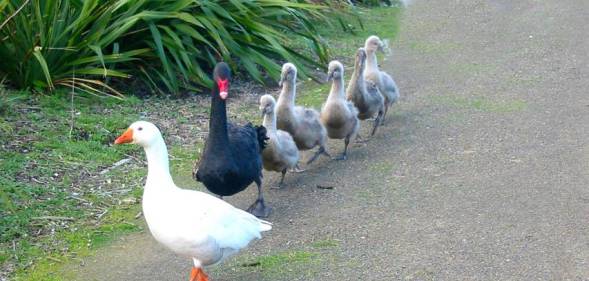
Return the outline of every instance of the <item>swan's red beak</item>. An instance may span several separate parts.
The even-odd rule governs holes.
[[[218,79],[217,82],[219,90],[219,96],[224,100],[228,97],[229,79]]]
[[[129,128],[121,135],[115,140],[114,144],[118,144],[131,143],[133,140],[133,130],[130,128]]]
[[[218,79],[217,82],[217,86],[219,86],[219,95],[223,100],[227,98],[229,89],[229,79]]]

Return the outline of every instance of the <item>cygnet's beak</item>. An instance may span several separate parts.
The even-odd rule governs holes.
[[[260,112],[262,119],[265,115],[266,113],[266,108],[264,107],[265,108],[260,108]]]
[[[327,73],[327,80],[328,82],[333,80],[334,76],[334,71],[331,71]]]
[[[129,143],[133,142],[133,130],[130,128],[129,127],[126,131],[115,140],[114,144],[120,144]]]
[[[381,41],[380,40],[378,47],[378,51],[379,51],[384,53],[385,49],[384,48],[384,43]]]
[[[268,107],[266,107],[268,106],[264,107],[260,109],[261,111],[261,117],[264,118],[264,117],[268,112]]]

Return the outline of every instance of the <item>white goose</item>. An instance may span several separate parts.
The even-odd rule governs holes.
[[[251,240],[261,238],[261,232],[271,230],[271,224],[233,206],[209,194],[197,191],[182,189],[176,186],[170,174],[167,149],[159,129],[151,123],[143,121],[136,121],[122,135],[115,140],[115,144],[132,143],[143,147],[147,156],[148,172],[142,201],[143,213],[151,233],[156,240],[181,256],[192,258],[194,264],[190,277],[190,281],[208,281],[208,277],[204,272],[202,267],[217,264],[246,246]]]

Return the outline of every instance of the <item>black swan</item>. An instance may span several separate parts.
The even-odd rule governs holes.
[[[213,76],[215,82],[212,91],[209,133],[198,168],[193,174],[196,180],[203,183],[209,191],[220,196],[230,196],[246,189],[254,181],[258,188],[258,199],[246,210],[258,217],[267,217],[272,210],[265,205],[262,190],[262,162],[261,153],[267,143],[266,128],[262,126],[252,126],[251,122],[244,126],[240,126],[227,122],[226,104],[231,76],[230,69],[226,63],[222,62],[216,65]]]

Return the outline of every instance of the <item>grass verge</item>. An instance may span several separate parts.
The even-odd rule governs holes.
[[[270,249],[268,253],[255,255],[251,253],[245,253],[229,261],[224,267],[212,268],[212,275],[225,279],[236,280],[245,278],[249,280],[281,280],[285,279],[298,280],[308,280],[317,279],[318,274],[337,264],[342,262],[340,243],[341,241],[330,238],[323,239],[325,240],[310,241],[303,247],[284,249]]]
[[[190,177],[193,162],[202,146],[202,129],[208,116],[207,97],[193,97],[182,100],[153,99],[141,100],[130,98],[124,101],[105,100],[75,95],[73,101],[67,92],[51,96],[22,95],[10,93],[20,98],[10,103],[10,109],[0,116],[3,132],[0,136],[1,153],[0,162],[0,230],[0,259],[3,273],[14,272],[16,280],[37,280],[42,276],[50,276],[54,269],[65,261],[86,256],[94,249],[122,234],[140,230],[136,216],[140,210],[140,200],[145,173],[143,152],[135,146],[112,146],[115,137],[134,121],[140,119],[147,119],[159,124],[169,144],[172,169],[184,178]],[[116,166],[121,159],[125,164]]]

